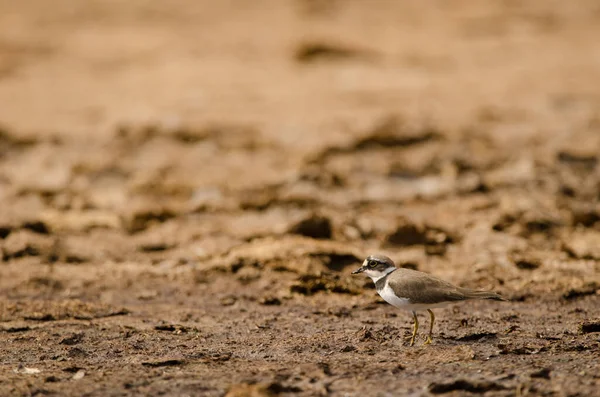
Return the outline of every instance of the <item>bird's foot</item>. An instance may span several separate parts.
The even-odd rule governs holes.
[[[413,346],[415,342],[416,338],[416,335],[412,335],[410,336],[404,337],[404,340],[409,342],[409,346]]]
[[[431,335],[427,335],[425,339],[424,345],[428,345],[432,343],[432,340]]]

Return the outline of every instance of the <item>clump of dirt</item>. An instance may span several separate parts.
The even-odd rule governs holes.
[[[331,222],[328,218],[321,216],[314,216],[302,220],[296,224],[291,227],[290,232],[296,234],[319,239],[330,239],[332,236],[332,227]]]
[[[348,59],[367,59],[373,56],[372,51],[354,48],[346,45],[337,44],[315,41],[311,42],[306,42],[298,47],[294,55],[295,60],[301,63],[310,63],[321,60],[322,61],[332,61]]]
[[[0,342],[0,395],[192,395],[196,396],[511,395],[596,395],[600,370],[597,316],[600,298],[599,113],[597,1],[464,2],[460,4],[315,0],[231,2],[94,2],[52,1],[31,0],[26,2],[0,2]],[[420,310],[418,341],[409,347],[413,316],[382,301],[368,276],[351,274],[369,254],[384,253],[401,266],[428,272],[461,286],[498,291],[510,302],[470,301],[436,309],[432,344],[424,345],[431,318]]]
[[[314,275],[308,274],[300,277],[296,284],[291,286],[291,292],[293,292],[305,295],[312,295],[318,292],[344,293],[345,294],[360,294],[361,290],[359,287],[352,285],[344,280],[339,277],[339,275],[325,274]]]

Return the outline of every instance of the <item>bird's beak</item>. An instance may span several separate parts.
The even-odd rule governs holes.
[[[361,267],[351,273],[352,274],[358,274],[364,272],[365,268],[364,270],[364,267]]]

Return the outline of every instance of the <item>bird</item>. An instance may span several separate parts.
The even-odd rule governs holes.
[[[378,294],[388,303],[398,308],[411,311],[414,319],[413,331],[410,340],[410,346],[414,345],[419,325],[416,311],[421,310],[428,310],[431,319],[428,336],[425,341],[425,345],[432,343],[432,337],[435,315],[431,309],[442,307],[454,302],[476,299],[486,299],[500,301],[508,301],[503,297],[495,292],[470,289],[459,287],[426,273],[406,268],[397,268],[392,259],[383,255],[370,255],[364,261],[361,267],[351,273],[354,274],[364,273],[372,279],[375,284]]]

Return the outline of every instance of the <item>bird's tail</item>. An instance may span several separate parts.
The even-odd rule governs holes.
[[[485,299],[503,301],[509,300],[496,293],[491,291],[483,291],[467,289],[462,289],[461,291],[465,296],[466,298],[471,299]]]

